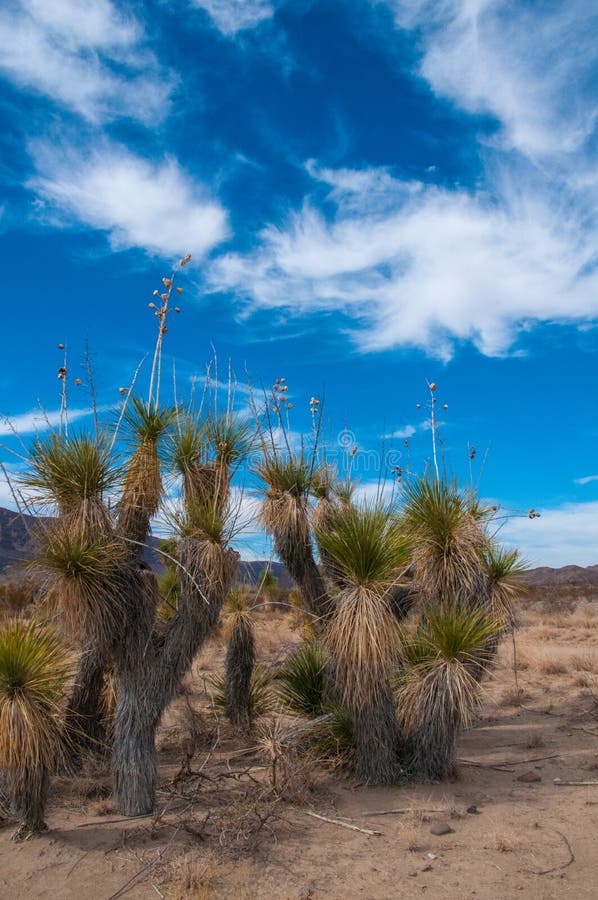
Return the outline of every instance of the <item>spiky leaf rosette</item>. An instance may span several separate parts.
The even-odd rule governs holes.
[[[307,612],[318,617],[322,623],[330,611],[330,601],[322,578],[314,559],[308,510],[308,500],[312,484],[312,463],[302,453],[283,455],[276,451],[265,451],[262,463],[255,469],[266,485],[261,511],[261,518],[267,530],[272,534],[277,554],[286,566],[300,588],[304,606]]]
[[[526,591],[526,585],[521,581],[521,577],[529,566],[520,556],[518,550],[507,550],[490,541],[483,555],[483,561],[485,566],[489,584],[490,605],[493,617],[505,627],[513,624],[513,610],[512,606],[514,598]]]
[[[227,412],[219,415],[209,413],[204,422],[202,430],[205,441],[210,447],[217,461],[230,466],[237,465],[245,459],[253,446],[256,433],[254,424],[250,421],[232,413]]]
[[[427,604],[444,604],[450,602],[468,606],[485,605],[488,600],[488,584],[481,557],[488,541],[479,519],[472,514],[471,497],[461,493],[456,485],[428,478],[421,478],[404,485],[403,524],[413,543],[413,561],[415,576],[423,602]]]
[[[363,502],[359,504],[343,504],[331,512],[324,528],[316,531],[318,542],[326,553],[335,572],[337,584],[347,587],[370,587],[378,591],[384,591],[396,581],[397,576],[409,561],[410,545],[404,534],[399,527],[393,509],[377,503]]]
[[[453,769],[455,747],[459,729],[470,724],[480,702],[480,677],[490,661],[490,652],[500,627],[494,620],[488,619],[482,609],[466,610],[449,604],[434,610],[429,610],[414,635],[405,637],[403,648],[403,668],[398,678],[397,691],[398,709],[407,743],[408,766],[417,776],[434,779],[446,777]]]
[[[104,527],[108,520],[108,514],[104,501],[105,495],[118,481],[120,473],[113,460],[111,450],[105,438],[82,434],[69,436],[54,434],[47,438],[36,440],[30,451],[30,470],[19,478],[19,482],[32,494],[33,501],[57,506],[60,514],[82,519],[90,526]]]
[[[116,634],[122,630],[126,615],[131,574],[126,564],[126,547],[108,531],[94,534],[83,528],[74,528],[69,520],[58,519],[41,530],[38,541],[38,554],[28,566],[40,581],[41,595],[50,607],[58,607],[67,629],[72,635],[89,639],[94,638],[104,646],[110,646]]]
[[[218,467],[215,461],[208,459],[208,445],[202,426],[196,418],[187,416],[179,423],[179,427],[169,436],[168,453],[171,466],[182,478],[184,500],[187,504],[216,502],[217,497],[221,506],[225,505],[229,493],[230,479],[226,466]]]
[[[51,769],[57,760],[63,742],[62,725],[64,690],[73,673],[72,658],[48,627],[38,625],[33,619],[26,623],[20,619],[4,622],[0,628],[0,767],[14,772],[35,769]]]
[[[131,397],[123,419],[129,440],[133,450],[125,469],[123,490],[117,507],[119,534],[131,541],[143,544],[147,540],[151,519],[156,513],[159,507],[163,490],[161,470],[161,443],[175,414],[171,408],[149,406],[138,397]],[[132,554],[140,555],[140,548],[131,550]]]
[[[311,717],[319,716],[323,713],[326,693],[328,655],[322,643],[315,641],[302,643],[287,660],[277,675],[278,689],[282,702],[289,710],[300,715]]]

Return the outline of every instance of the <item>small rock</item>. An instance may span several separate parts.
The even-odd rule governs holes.
[[[433,870],[433,868],[431,864],[427,864],[427,865],[423,867],[421,871],[424,872],[428,872]]]
[[[430,829],[430,833],[434,835],[439,836],[454,833],[454,829],[453,829],[446,823],[440,823],[435,825]]]
[[[297,892],[297,896],[298,900],[310,900],[313,896],[313,891],[310,885],[302,885]]]
[[[408,872],[407,875],[409,877],[417,877],[418,873],[415,871],[411,871],[413,872]]]
[[[468,814],[475,815],[479,814],[479,811],[477,807],[478,806],[472,805],[468,807],[466,811]]]
[[[437,855],[433,853],[429,852],[426,855],[428,859],[433,860],[437,859]]]
[[[541,782],[542,780],[541,776],[536,772],[530,770],[519,775],[516,780],[523,783],[530,783]]]

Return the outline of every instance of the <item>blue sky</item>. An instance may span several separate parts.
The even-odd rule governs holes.
[[[598,341],[598,167],[598,15],[589,0],[559,2],[491,2],[487,0],[319,0],[182,0],[118,3],[107,0],[6,0],[0,12],[0,251],[3,260],[4,330],[0,414],[11,417],[26,441],[44,424],[33,415],[39,402],[52,418],[60,403],[57,343],[67,344],[71,408],[84,422],[90,394],[72,380],[82,376],[85,341],[89,340],[100,406],[108,413],[141,357],[153,347],[155,322],[146,305],[173,263],[188,250],[194,255],[182,278],[181,316],[171,316],[165,352],[175,358],[180,392],[205,371],[214,344],[222,367],[229,358],[240,380],[269,386],[277,376],[288,379],[293,431],[309,430],[309,397],[325,397],[325,433],[334,452],[346,438],[360,447],[355,467],[367,491],[374,484],[373,453],[421,472],[432,451],[426,423],[427,381],[437,382],[446,468],[463,480],[468,477],[468,445],[475,445],[474,475],[484,496],[521,515],[506,519],[502,533],[537,564],[598,563],[598,430],[596,388]],[[10,429],[0,422],[6,465],[15,468]],[[532,522],[524,513],[532,506],[543,514]],[[12,505],[5,485],[0,502]]]

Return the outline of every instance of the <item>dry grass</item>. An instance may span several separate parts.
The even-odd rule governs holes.
[[[377,701],[381,690],[388,682],[398,657],[399,647],[399,636],[396,620],[390,611],[388,604],[381,592],[360,586],[344,591],[341,596],[327,634],[327,644],[336,664],[337,682],[343,701],[352,707],[361,708]]]
[[[517,839],[515,835],[505,832],[497,832],[492,837],[489,843],[489,847],[503,853],[511,853],[516,851],[520,843]]]
[[[555,655],[551,656],[544,656],[538,663],[539,672],[545,675],[562,675],[567,674],[568,668],[564,660]]]

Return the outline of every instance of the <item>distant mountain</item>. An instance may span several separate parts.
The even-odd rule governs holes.
[[[40,520],[36,517],[19,513],[0,507],[0,574],[9,575],[8,567],[14,563],[33,558],[35,551],[34,529]],[[535,593],[542,590],[572,591],[582,594],[584,590],[598,593],[598,565],[584,567],[570,565],[559,568],[541,567],[529,570],[521,578]],[[257,561],[241,561],[239,575],[240,581],[249,584],[255,584],[263,568],[270,565],[282,588],[290,588],[293,582],[284,566],[279,562],[259,560]],[[159,554],[153,549],[148,549],[145,554],[146,561],[156,569],[162,569]],[[151,537],[150,542],[153,548],[159,543],[159,539]]]
[[[26,514],[22,514],[0,507],[0,574],[10,577],[12,565],[34,558],[35,553],[35,531],[45,519]],[[285,568],[280,562],[260,561],[241,561],[239,571],[239,581],[249,584],[256,584],[260,574],[266,566],[270,566],[281,587],[290,588],[293,582]],[[162,569],[163,565],[159,553],[154,549],[159,543],[159,538],[151,537],[150,546],[144,553],[146,561],[156,570]]]
[[[0,572],[5,570],[7,566],[20,561],[30,559],[35,551],[35,542],[32,536],[37,519],[32,516],[19,514],[4,508],[0,507]]]

